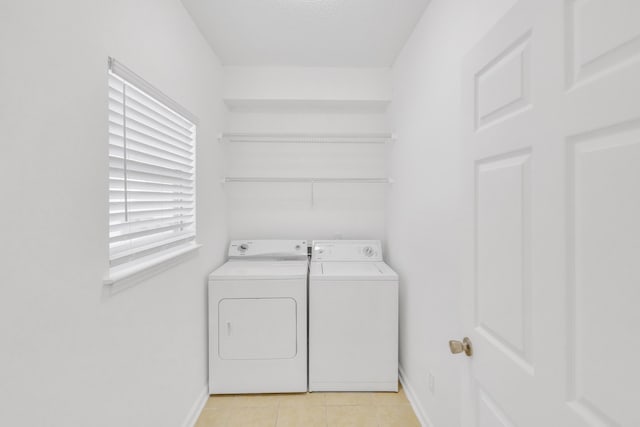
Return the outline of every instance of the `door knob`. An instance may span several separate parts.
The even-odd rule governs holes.
[[[469,338],[465,337],[462,341],[453,340],[449,341],[450,350],[452,354],[457,354],[463,352],[469,357],[473,355],[473,351],[472,344]]]

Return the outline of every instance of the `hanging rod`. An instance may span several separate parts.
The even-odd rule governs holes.
[[[255,142],[262,143],[363,143],[377,143],[381,144],[395,140],[395,136],[390,133],[223,133],[219,135],[219,141],[224,142],[251,143]]]
[[[393,180],[389,178],[324,178],[302,177],[295,177],[291,178],[281,177],[225,177],[222,183],[313,183],[351,183],[374,184],[389,184],[393,183]]]

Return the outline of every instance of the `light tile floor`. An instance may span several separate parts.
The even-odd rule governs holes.
[[[195,427],[347,427],[421,427],[401,386],[398,393],[322,393],[290,394],[210,396],[197,422]]]

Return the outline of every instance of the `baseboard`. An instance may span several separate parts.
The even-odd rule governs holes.
[[[209,396],[208,384],[205,384],[203,389],[197,398],[187,416],[182,424],[182,427],[194,427],[197,421],[199,416],[207,401]]]
[[[426,412],[420,403],[415,392],[403,370],[402,367],[399,367],[399,378],[402,385],[409,401],[419,421],[423,427],[435,427],[427,415]]]

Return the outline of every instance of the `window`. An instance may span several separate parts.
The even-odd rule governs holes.
[[[109,258],[110,268],[109,277],[105,282],[114,282],[196,248],[195,195],[195,155],[196,121],[189,113],[169,98],[116,61],[110,58],[108,82],[109,120]]]

